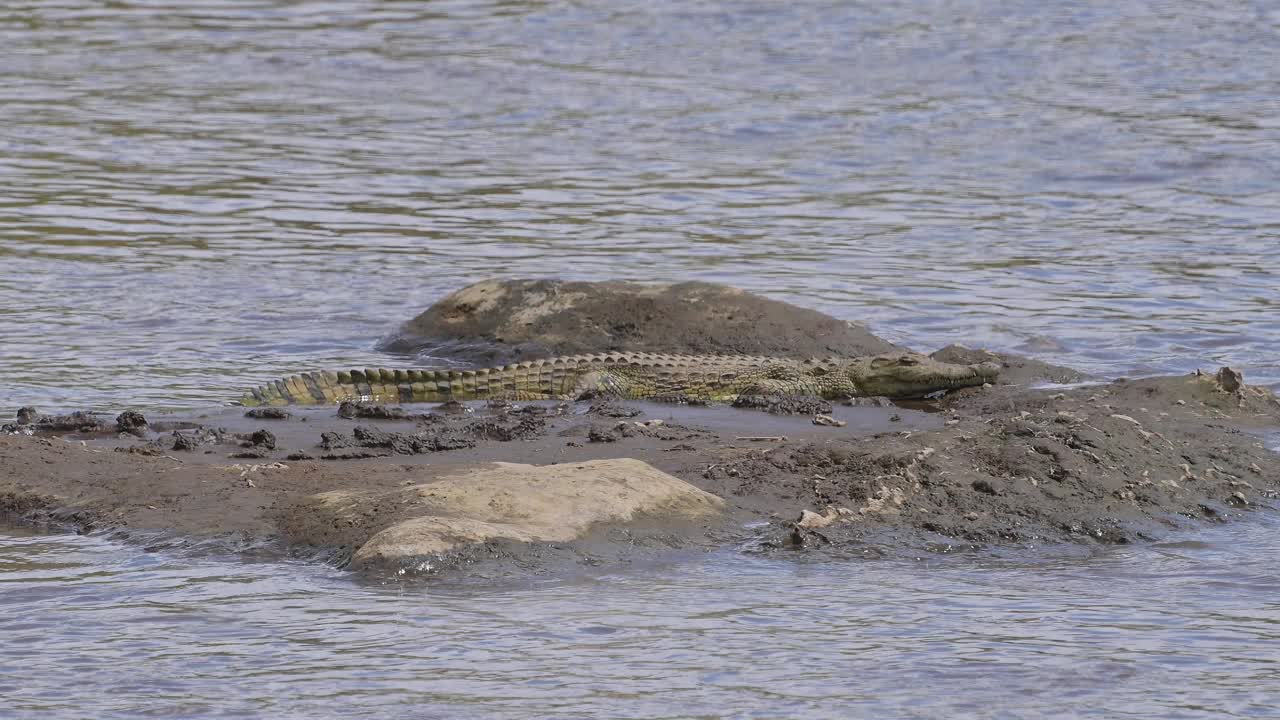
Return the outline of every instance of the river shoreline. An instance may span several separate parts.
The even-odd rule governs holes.
[[[1229,394],[1211,374],[1087,385],[1059,390],[1005,386],[957,393],[925,411],[918,408],[836,406],[832,414],[849,424],[841,428],[814,425],[807,416],[780,416],[725,407],[692,408],[641,403],[499,406],[473,405],[457,413],[410,419],[342,418],[330,408],[309,409],[278,420],[244,418],[240,409],[155,417],[142,434],[58,432],[0,438],[0,512],[21,521],[154,543],[156,536],[223,549],[272,547],[347,564],[359,547],[399,517],[391,512],[339,528],[307,502],[318,494],[345,488],[392,491],[410,483],[429,483],[451,469],[485,467],[495,462],[568,465],[608,458],[635,458],[724,500],[724,513],[697,521],[653,515],[628,523],[601,524],[579,539],[556,543],[482,542],[432,556],[429,575],[461,570],[494,574],[555,572],[555,565],[609,564],[658,555],[736,546],[755,552],[809,552],[854,555],[872,539],[892,535],[902,552],[1066,543],[1113,544],[1155,539],[1174,528],[1232,520],[1275,505],[1280,493],[1280,462],[1253,432],[1280,424],[1280,406],[1269,392],[1249,387]],[[458,448],[418,452],[332,440],[390,433],[410,437],[428,430],[439,435],[469,439]],[[269,430],[273,447],[252,442]]]

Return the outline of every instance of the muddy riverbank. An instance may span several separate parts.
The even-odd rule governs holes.
[[[1123,543],[1152,538],[1173,527],[1232,519],[1274,505],[1280,489],[1280,462],[1255,433],[1280,422],[1280,406],[1269,392],[1250,387],[1224,388],[1218,376],[1194,375],[1035,389],[1025,384],[962,391],[929,406],[832,406],[830,415],[844,427],[813,424],[812,415],[772,415],[759,410],[628,403],[364,407],[291,409],[285,418],[246,417],[238,407],[187,415],[154,415],[134,434],[117,432],[107,417],[104,429],[54,430],[0,437],[0,510],[24,521],[153,540],[160,534],[178,545],[194,542],[315,553],[345,565],[377,534],[427,511],[419,498],[395,494],[503,463],[565,467],[615,458],[631,458],[723,502],[716,512],[687,516],[668,507],[651,507],[622,522],[586,522],[590,532],[555,535],[555,542],[522,542],[530,537],[501,532],[439,552],[400,556],[396,571],[553,572],[557,563],[608,563],[733,545],[752,552],[816,551],[844,555],[947,551],[998,544]],[[354,490],[343,515],[318,511],[317,497]],[[578,522],[580,508],[535,521],[543,527]]]

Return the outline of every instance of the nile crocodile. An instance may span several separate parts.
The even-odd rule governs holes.
[[[802,361],[774,357],[662,354],[629,352],[557,357],[482,369],[364,370],[311,372],[270,383],[243,395],[241,405],[329,404],[351,399],[378,402],[436,402],[498,398],[519,401],[560,399],[569,400],[601,395],[626,399],[732,401],[739,395],[813,395],[831,399],[861,396],[883,396],[906,399],[994,381],[999,367],[993,363],[969,365],[944,363],[914,352],[852,358],[833,358]]]

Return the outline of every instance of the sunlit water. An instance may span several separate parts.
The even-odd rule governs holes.
[[[1107,375],[1180,371],[1229,362],[1256,382],[1280,382],[1280,10],[1271,2],[610,2],[136,1],[34,0],[0,8],[0,413],[29,402],[48,409],[200,406],[227,401],[248,385],[301,368],[378,363],[377,340],[451,289],[492,275],[723,281],[869,323],[880,335],[926,349],[957,341],[1028,353]],[[519,589],[369,588],[327,568],[152,555],[92,538],[0,535],[0,716],[489,717],[1274,716],[1279,675],[1276,524],[1262,519],[1204,533],[1201,544],[1115,550],[1090,559],[1013,563],[968,559],[811,565],[722,554],[671,568]]]
[[[1112,550],[1097,556],[1026,563],[974,558],[810,564],[723,554],[643,574],[619,573],[520,587],[433,590],[422,586],[360,587],[338,572],[312,565],[238,564],[147,555],[135,548],[70,536],[11,537],[0,542],[0,714],[16,717],[245,717],[300,718],[391,717],[436,718],[943,717],[1275,717],[1280,697],[1280,573],[1274,561],[1274,520],[1151,546]]]

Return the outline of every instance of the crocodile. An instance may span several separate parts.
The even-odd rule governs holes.
[[[1000,367],[993,362],[969,365],[944,363],[918,353],[906,352],[864,357],[795,360],[773,357],[722,355],[684,355],[626,352],[547,358],[482,369],[376,369],[310,372],[282,379],[245,393],[239,402],[242,406],[331,404],[349,400],[376,402],[439,402],[490,399],[523,400],[574,400],[597,396],[631,399],[732,402],[740,395],[811,395],[832,399],[874,395],[906,400],[995,381]]]

